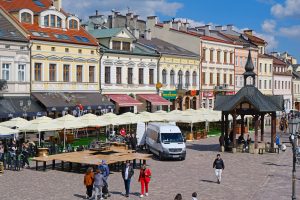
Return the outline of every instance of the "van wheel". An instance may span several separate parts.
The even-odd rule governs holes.
[[[164,160],[164,158],[161,152],[159,152],[159,160],[162,161]]]

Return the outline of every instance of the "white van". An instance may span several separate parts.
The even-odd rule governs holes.
[[[149,123],[146,132],[146,146],[149,151],[158,156],[161,161],[165,158],[177,158],[183,160],[185,160],[186,154],[186,147],[183,136],[179,128],[175,125],[170,124],[166,123]]]

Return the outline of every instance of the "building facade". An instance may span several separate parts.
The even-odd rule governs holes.
[[[293,92],[292,91],[293,99],[293,109],[295,109],[299,111],[300,111],[300,73],[296,71],[293,71],[292,74],[293,75],[292,82],[293,86],[292,90]]]
[[[263,94],[268,95],[272,95],[273,93],[273,87],[275,86],[273,82],[273,59],[271,58],[266,54],[259,54],[258,73],[258,83],[257,87]]]

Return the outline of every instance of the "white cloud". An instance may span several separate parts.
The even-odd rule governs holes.
[[[285,0],[284,4],[275,4],[271,9],[271,13],[275,16],[279,18],[288,17],[300,17],[300,0]]]
[[[177,18],[174,20],[180,20],[182,22],[186,22],[187,21],[189,23],[190,27],[194,27],[203,26],[206,24],[202,21],[196,21],[192,19],[186,18]]]
[[[300,37],[300,25],[293,25],[295,26],[287,27],[283,27],[279,29],[279,34],[286,37],[298,39],[299,41]]]
[[[166,16],[175,16],[178,10],[183,7],[183,4],[176,2],[169,2],[169,0],[88,0],[84,1],[80,0],[63,0],[63,6],[68,12],[72,12],[80,17],[85,19],[89,16],[94,14],[95,10],[99,10],[99,14],[103,14],[103,13],[107,14],[110,10],[114,9],[122,13],[127,13],[128,9],[132,12],[141,16],[142,17],[150,16],[151,15],[155,15],[159,13]]]
[[[262,26],[262,30],[268,33],[273,33],[275,31],[276,25],[276,21],[274,20],[265,20],[261,26]]]

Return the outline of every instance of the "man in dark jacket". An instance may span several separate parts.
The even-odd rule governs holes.
[[[122,176],[124,181],[125,187],[125,192],[126,190],[125,196],[128,197],[129,197],[130,185],[131,178],[134,174],[134,171],[132,166],[131,166],[129,161],[126,161],[126,163],[122,170]]]
[[[215,172],[217,179],[218,184],[220,184],[221,180],[222,169],[223,171],[225,168],[224,162],[223,161],[220,157],[220,154],[217,154],[217,158],[215,159],[213,164],[213,168],[215,168]]]

